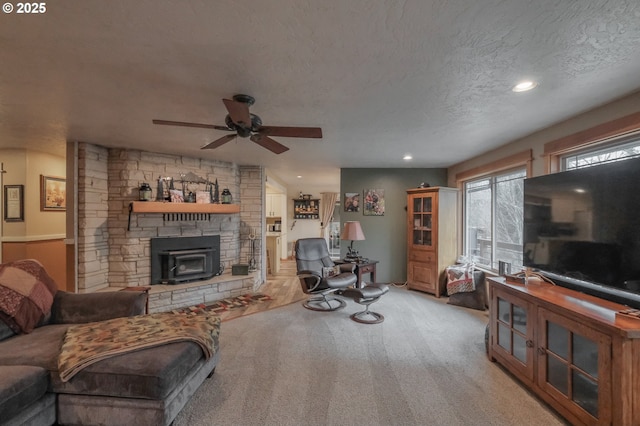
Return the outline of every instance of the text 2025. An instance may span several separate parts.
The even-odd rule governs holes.
[[[40,14],[46,12],[46,2],[34,2],[32,3],[16,3],[16,14]]]

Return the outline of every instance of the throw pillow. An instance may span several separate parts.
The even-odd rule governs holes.
[[[323,267],[322,272],[322,274],[323,278],[331,277],[340,274],[340,270],[339,266],[335,266],[327,267]]]
[[[453,305],[484,311],[487,307],[488,301],[484,272],[477,270],[472,275],[474,280],[475,290],[470,292],[461,292],[450,295],[447,303]]]
[[[4,322],[16,333],[30,333],[45,317],[49,315],[57,287],[53,279],[49,276],[40,262],[31,259],[11,262],[0,265],[0,319]]]
[[[475,290],[473,278],[473,264],[465,264],[463,265],[453,265],[446,268],[447,282],[447,293],[450,295],[463,292],[470,292]]]

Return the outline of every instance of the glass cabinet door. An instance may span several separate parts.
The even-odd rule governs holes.
[[[602,380],[601,365],[610,365],[610,337],[551,312],[541,309],[539,326],[542,333],[538,350],[539,359],[538,380],[545,390],[572,408],[579,407],[578,414],[588,423],[605,420],[610,416],[608,411],[610,397],[609,382],[606,378]]]
[[[414,245],[420,245],[429,246],[433,245],[433,196],[430,194],[426,195],[415,195],[412,202],[412,230],[412,241]]]
[[[527,302],[512,297],[508,294],[497,291],[493,302],[492,311],[493,331],[494,335],[492,340],[493,350],[499,354],[528,379],[532,381],[534,377],[533,346],[533,326],[530,316],[531,308]]]
[[[509,365],[511,369],[518,372],[521,378],[534,382],[534,354],[533,333],[535,320],[533,316],[533,308],[529,302],[497,289],[491,289],[494,293],[491,299],[491,346],[494,356],[498,356]]]

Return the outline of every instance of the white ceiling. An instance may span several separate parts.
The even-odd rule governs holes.
[[[244,164],[263,164],[289,185],[313,187],[321,183],[337,190],[340,167],[446,167],[579,113],[640,89],[640,3],[636,0],[403,0],[265,0],[169,1],[147,0],[47,1],[44,15],[0,14],[0,147],[15,146],[61,153],[67,140],[224,160]],[[250,111],[260,116],[266,126],[318,126],[323,129],[324,139],[273,138],[292,148],[282,155],[273,154],[244,138],[214,150],[199,150],[201,146],[224,135],[222,131],[152,125],[152,118],[223,125],[226,112],[221,100],[237,93],[251,94],[257,101]],[[541,86],[532,92],[516,94],[509,89],[523,78],[537,79]],[[414,155],[411,164],[400,159],[406,151]]]

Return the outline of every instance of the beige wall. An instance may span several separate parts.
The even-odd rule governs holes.
[[[477,167],[484,165],[527,149],[533,149],[532,176],[538,176],[545,173],[544,161],[542,157],[544,144],[612,120],[640,111],[640,91],[634,94],[558,123],[543,130],[507,144],[464,162],[458,163],[448,169],[448,186],[456,187],[456,174]]]
[[[29,212],[29,216],[26,221],[27,223],[27,236],[39,238],[41,236],[46,238],[52,235],[65,236],[66,228],[65,211],[40,211],[40,176],[42,175],[65,178],[66,174],[66,158],[54,156],[48,154],[30,151],[27,155],[26,174],[25,182],[26,182],[25,192],[29,189],[28,193],[25,197],[25,212]]]
[[[37,259],[42,263],[61,289],[66,289],[66,272],[64,267],[66,259],[65,249],[63,241],[66,227],[65,220],[65,212],[44,212],[40,210],[40,175],[65,177],[66,158],[43,153],[18,149],[5,149],[0,151],[0,160],[4,165],[3,185],[24,185],[24,222],[4,222],[4,212],[1,216],[3,221],[2,234],[2,261],[7,262],[27,258]],[[1,195],[4,196],[4,188]]]
[[[66,173],[66,158],[48,154],[24,150],[8,149],[10,150],[0,150],[0,161],[4,162],[4,167],[7,172],[3,177],[3,185],[24,185],[24,206],[25,218],[24,222],[4,222],[2,236],[4,241],[30,241],[54,238],[65,237],[65,212],[40,212],[40,175],[64,177]]]

